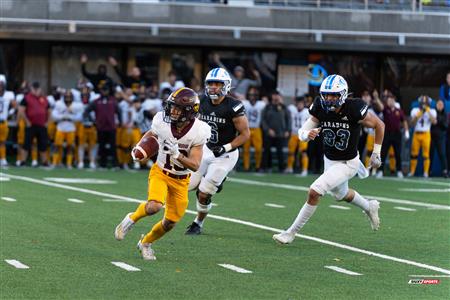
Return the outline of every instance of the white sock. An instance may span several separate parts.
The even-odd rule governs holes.
[[[355,194],[353,199],[350,203],[358,207],[359,207],[365,211],[369,211],[369,201],[363,197],[357,192],[355,190]]]
[[[315,211],[317,207],[317,205],[314,206],[307,203],[305,203],[298,214],[294,222],[289,228],[287,231],[291,233],[297,233],[306,223],[313,214]]]
[[[201,227],[202,227],[203,223],[204,220],[202,220],[200,221],[198,217],[199,216],[197,216],[194,221],[196,223]]]

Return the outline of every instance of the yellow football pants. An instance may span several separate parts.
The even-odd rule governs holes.
[[[8,125],[7,121],[4,121],[0,123],[0,159],[6,159],[6,148],[5,143],[7,139],[9,131]]]
[[[423,170],[424,168],[424,173],[428,174],[430,167],[430,153],[431,137],[430,131],[425,132],[414,132],[411,147],[411,152],[410,173],[414,175],[417,165],[417,160],[419,153],[421,147],[422,149],[422,154],[424,163]]]
[[[248,171],[250,168],[250,147],[252,146],[254,147],[255,155],[255,169],[259,169],[261,165],[262,155],[263,141],[262,136],[262,132],[261,128],[250,128],[250,137],[248,141],[243,145],[243,162],[244,170]]]
[[[299,140],[299,138],[297,134],[292,134],[288,142],[288,153],[287,168],[292,169],[294,165],[295,159],[295,153],[298,149],[302,154],[302,160],[301,158],[302,166],[302,170],[304,171],[308,170],[309,159],[306,153],[308,145],[308,142],[304,142]]]

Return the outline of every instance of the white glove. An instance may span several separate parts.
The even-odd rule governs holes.
[[[178,159],[178,158],[180,154],[177,141],[164,140],[163,147],[163,151],[161,151],[165,154],[168,154],[174,158],[174,159]]]
[[[410,135],[409,130],[405,130],[404,136],[405,134],[405,139],[408,140],[410,139]]]
[[[370,168],[374,168],[376,169],[380,167],[381,165],[381,160],[380,155],[379,153],[375,153],[373,152],[370,158],[369,167]]]

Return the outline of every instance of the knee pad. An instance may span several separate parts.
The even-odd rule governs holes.
[[[206,194],[213,195],[217,193],[218,187],[212,183],[207,180],[208,179],[204,179],[200,182],[199,189],[200,191]]]
[[[229,177],[225,177],[219,186],[218,185],[217,192],[215,193],[220,193],[223,188],[224,183],[227,179]]]
[[[206,204],[204,204],[200,203],[198,199],[199,197],[199,191],[196,192],[197,197],[196,208],[197,206],[197,211],[200,212],[204,213],[208,213],[211,208],[212,208],[212,204],[211,201],[212,195],[208,194],[208,195],[206,199]]]
[[[429,160],[429,157],[427,156],[423,156],[423,160]]]
[[[410,158],[413,159],[418,159],[418,156],[415,156],[411,155]]]

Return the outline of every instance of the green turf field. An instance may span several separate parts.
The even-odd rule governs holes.
[[[373,233],[368,222],[360,210],[353,206],[335,201],[329,196],[324,197],[318,209],[301,233],[306,238],[297,238],[293,244],[285,246],[276,244],[271,237],[277,230],[288,228],[306,198],[306,189],[315,177],[300,178],[292,175],[259,175],[238,173],[232,174],[223,191],[213,199],[216,204],[206,222],[203,235],[195,237],[184,236],[185,227],[194,219],[195,204],[194,195],[190,195],[189,211],[176,228],[154,244],[157,261],[148,263],[142,260],[135,247],[141,233],[145,233],[161,218],[162,214],[140,220],[123,242],[116,241],[112,233],[127,212],[134,211],[138,200],[145,200],[147,185],[147,172],[55,170],[23,168],[2,170],[0,210],[0,299],[122,299],[126,298],[167,299],[355,299],[448,299],[450,295],[450,182],[443,180],[400,180],[353,179],[350,185],[364,195],[380,199],[381,230]],[[56,183],[43,179],[49,177],[107,179],[116,182],[111,184],[77,183]],[[426,285],[408,284],[409,279],[440,279],[440,284]],[[253,273],[239,273],[222,267],[217,264],[229,264],[248,270]],[[141,270],[130,272],[115,266],[110,262],[122,262]],[[363,275],[353,276],[325,268],[325,266],[335,266]],[[4,261],[14,259],[26,265],[30,269],[17,269]],[[68,198],[84,201],[80,203],[69,202]],[[16,176],[5,182],[6,174]],[[343,206],[351,209],[334,208],[329,205]],[[268,203],[285,207],[270,207]]]

